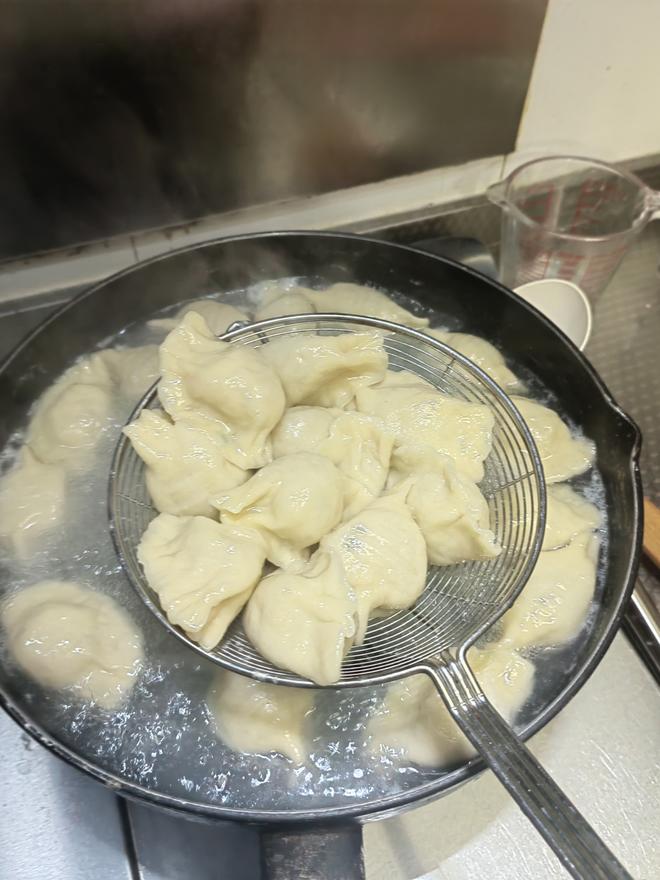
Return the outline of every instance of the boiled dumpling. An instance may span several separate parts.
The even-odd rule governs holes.
[[[159,377],[159,366],[158,347],[154,345],[145,345],[137,347],[118,349],[106,349],[92,356],[103,361],[112,378],[119,388],[120,392],[128,398],[136,401],[143,396]]]
[[[425,332],[459,352],[473,362],[491,377],[500,387],[509,392],[514,389],[519,388],[521,384],[515,375],[506,365],[504,357],[496,347],[481,337],[464,333],[452,332],[435,329],[429,329]]]
[[[116,709],[126,700],[135,682],[143,656],[141,632],[113,599],[72,582],[44,581],[22,590],[8,599],[2,609],[1,619],[7,634],[9,650],[20,667],[43,686],[54,688],[72,688],[79,698],[92,700],[105,709]]]
[[[161,514],[149,524],[138,547],[138,558],[143,567],[148,584],[158,594],[161,605],[171,623],[179,626],[193,639],[209,651],[221,640],[228,626],[241,610],[261,576],[265,555],[259,534],[253,530],[225,525],[204,517],[183,517]]]
[[[217,340],[200,315],[190,311],[160,346],[161,380],[158,391],[162,406],[175,422],[184,421],[216,434],[226,441],[225,453],[228,460],[245,469],[259,467],[271,459],[268,435],[280,419],[284,410],[285,400],[281,384],[269,364],[263,360],[260,351],[238,343],[225,343]]]
[[[567,485],[553,485],[548,487],[546,523],[542,549],[546,551],[555,549],[566,545],[577,535],[597,529],[601,523],[601,515],[597,507],[579,495]]]
[[[272,432],[271,439],[273,457],[277,458],[294,453],[316,451],[319,445],[326,440],[338,413],[344,411],[336,409],[317,406],[295,406],[285,410],[281,420]]]
[[[177,312],[174,318],[155,319],[148,322],[151,328],[165,331],[169,333],[189,312],[194,312],[202,316],[212,333],[217,336],[224,334],[230,325],[237,322],[245,322],[248,318],[247,314],[233,305],[216,301],[212,299],[202,299],[187,303]]]
[[[395,492],[378,498],[356,516],[325,537],[321,542],[321,549],[339,557],[346,579],[356,594],[358,623],[356,638],[358,644],[363,640],[369,617],[374,611],[403,609],[412,606],[424,589],[427,571],[427,556],[424,538],[405,503],[405,493]]]
[[[298,453],[277,459],[257,472],[245,484],[218,497],[214,502],[220,513],[222,522],[257,529],[264,539],[267,558],[276,565],[285,566],[305,558],[305,549],[316,543],[339,522],[343,511],[343,487],[340,473],[334,464],[324,457],[310,453]]]
[[[108,428],[113,427],[111,408],[113,389],[113,380],[106,366],[98,357],[93,356],[81,361],[65,372],[39,399],[27,430],[27,443],[40,461],[51,464],[61,464],[70,470],[83,470],[90,466],[91,453]]]
[[[385,429],[384,425],[380,420],[355,412],[339,412],[332,423],[327,437],[317,446],[317,451],[335,463],[344,477],[344,517],[350,517],[358,513],[383,490],[388,476],[388,470],[394,439]]]
[[[286,289],[276,287],[265,291],[261,299],[259,307],[255,314],[255,321],[260,321],[281,316],[311,313],[317,311],[308,296],[309,292],[308,288],[297,287]]]
[[[596,570],[599,542],[592,533],[578,535],[567,547],[541,553],[530,578],[512,607],[502,618],[503,638],[509,640],[517,647],[560,644],[575,636],[586,619],[593,596],[596,582]]]
[[[483,463],[491,449],[494,420],[489,408],[480,404],[467,402],[444,395],[416,377],[388,372],[386,381],[374,386],[357,388],[356,403],[358,411],[379,417],[396,440],[396,445],[428,446],[435,451],[450,456],[461,473],[475,481],[482,480],[484,473]]]
[[[263,347],[263,354],[276,370],[282,382],[288,405],[304,404],[333,407],[345,407],[354,399],[356,388],[374,383],[383,378],[387,365],[387,355],[384,349],[382,336],[375,332],[349,332],[333,335],[301,334],[275,337]]]
[[[425,538],[429,562],[436,565],[450,565],[469,560],[481,560],[498,556],[501,550],[490,527],[488,504],[476,484],[457,472],[452,460],[446,459],[442,468],[418,473],[407,493],[406,501]]]
[[[434,449],[430,446],[404,443],[395,445],[392,455],[388,483],[389,487],[396,485],[408,476],[414,476],[427,472],[443,472],[450,458],[445,454]]]
[[[389,296],[370,287],[351,283],[337,283],[324,290],[308,290],[306,293],[318,312],[365,315],[416,328],[428,326],[428,319],[417,316],[400,306]]]
[[[136,421],[124,428],[124,432],[129,438],[134,449],[146,464],[146,482],[153,504],[159,512],[190,516],[197,515],[215,517],[216,511],[211,502],[218,494],[242,484],[250,474],[231,463],[225,456],[225,446],[222,441],[203,429],[182,422],[174,423],[161,411],[144,409]]]
[[[542,464],[546,481],[550,483],[563,481],[586,471],[593,463],[595,456],[595,448],[592,442],[584,438],[572,436],[568,428],[554,411],[526,398],[512,397],[513,401],[527,425],[536,444]]]
[[[0,533],[19,557],[24,558],[37,550],[44,533],[60,525],[65,505],[65,470],[59,465],[41,463],[27,446],[22,449],[16,465],[0,481]]]
[[[343,658],[351,646],[356,632],[355,613],[355,598],[346,580],[339,560],[319,550],[306,565],[287,571],[278,571],[263,578],[251,598],[243,617],[244,628],[251,642],[264,657],[275,665],[309,679],[320,685],[332,684],[340,678]]]
[[[215,673],[207,698],[207,702],[218,736],[232,749],[241,753],[255,754],[280,753],[297,763],[303,763],[308,753],[304,729],[307,716],[312,712],[314,695],[311,689],[268,684],[226,671]]]
[[[384,425],[378,419],[359,413],[319,407],[300,407],[288,409],[271,436],[274,457],[301,451],[311,451],[329,458],[342,472],[344,483],[344,518],[350,517],[357,513],[378,495],[385,486],[394,438],[384,430]]]
[[[386,748],[402,752],[414,763],[431,767],[443,767],[471,757],[474,753],[474,749],[453,720],[435,686],[427,676],[417,675],[395,683],[388,687],[384,702],[369,721],[368,730],[373,749]],[[482,650],[472,648],[468,654],[468,660],[485,694],[503,718],[510,724],[531,695],[534,681],[534,665],[507,646],[495,645]]]

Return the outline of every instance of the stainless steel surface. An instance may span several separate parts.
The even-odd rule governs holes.
[[[435,673],[434,658],[442,666],[445,652],[460,653],[460,664],[464,663],[463,651],[498,620],[522,590],[539,556],[545,523],[545,487],[541,463],[529,429],[511,401],[487,375],[459,353],[419,331],[371,317],[316,313],[307,315],[278,317],[229,332],[222,337],[225,341],[255,349],[284,340],[305,339],[315,330],[332,334],[352,334],[381,331],[389,368],[416,374],[444,394],[470,404],[487,406],[493,417],[491,452],[484,462],[481,488],[489,504],[490,526],[502,553],[490,559],[449,566],[429,566],[425,589],[413,607],[371,621],[362,642],[352,647],[343,661],[340,680],[332,687],[360,687],[379,684],[426,668]],[[165,628],[199,654],[229,670],[262,680],[284,684],[317,687],[313,681],[279,668],[260,655],[247,638],[239,617],[216,647],[207,651],[181,628],[168,621],[138,559],[138,547],[148,526],[156,514],[146,487],[146,466],[126,436],[120,433],[110,472],[108,500],[112,535],[120,560],[136,591]],[[156,387],[145,396],[130,417],[133,421],[144,409],[159,405]]]
[[[10,880],[89,880],[96,877],[105,880],[132,880],[130,864],[126,856],[119,801],[113,793],[58,760],[24,733],[4,712],[0,712],[0,739],[2,746],[0,785],[0,879]]]
[[[531,751],[540,759],[609,846],[617,852],[636,880],[649,880],[660,876],[660,850],[656,844],[660,810],[657,793],[660,782],[660,690],[623,636],[618,636],[590,681],[558,717],[530,741]],[[530,833],[525,820],[491,775],[486,773],[448,797],[395,818],[365,827],[365,851],[368,880],[472,880],[476,877],[491,880],[564,880],[567,875],[538,836]]]
[[[207,0],[140,1],[121,3],[51,0],[46,15],[42,0],[8,0],[3,4],[0,55],[3,135],[0,144],[0,258],[78,244],[126,232],[174,224],[242,206],[299,195],[318,193],[507,152],[513,148],[548,0],[356,0],[238,0],[216,4]]]
[[[566,795],[491,705],[461,664],[445,663],[437,669],[436,683],[454,719],[484,760],[572,877],[578,880],[632,880],[629,873],[604,843]]]

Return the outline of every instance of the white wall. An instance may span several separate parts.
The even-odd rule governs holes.
[[[549,0],[546,18],[518,138],[518,155],[554,152],[575,152],[611,160],[619,160],[660,152],[660,0]],[[515,165],[520,161],[520,155],[515,156]]]

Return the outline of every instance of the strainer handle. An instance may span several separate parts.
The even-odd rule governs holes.
[[[587,822],[509,726],[488,701],[465,662],[455,661],[434,667],[430,673],[455,721],[525,814],[531,821],[571,875],[579,880],[632,880],[631,876],[605,845]]]

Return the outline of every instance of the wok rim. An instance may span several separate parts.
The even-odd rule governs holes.
[[[633,495],[632,551],[626,567],[625,583],[618,596],[608,624],[568,684],[535,719],[517,733],[523,742],[535,735],[567,705],[589,679],[604,656],[620,626],[626,606],[634,588],[642,544],[642,489],[639,462],[641,447],[641,432],[634,420],[619,406],[595,369],[570,339],[540,312],[499,282],[461,263],[416,247],[353,233],[306,230],[277,230],[220,237],[166,252],[117,272],[76,295],[25,336],[0,364],[0,374],[9,367],[13,359],[53,322],[101,289],[127,276],[157,263],[226,243],[247,240],[253,241],[309,237],[332,240],[360,241],[406,253],[413,253],[456,269],[491,287],[541,322],[572,350],[600,393],[602,401],[629,429],[631,437],[627,462]],[[409,790],[380,797],[374,800],[337,807],[289,811],[253,810],[209,804],[201,804],[169,794],[155,792],[137,783],[128,782],[88,761],[31,720],[6,691],[0,681],[0,706],[25,732],[59,758],[98,781],[119,795],[192,818],[244,822],[266,825],[335,824],[353,820],[365,822],[392,816],[446,794],[479,775],[486,767],[482,759],[476,757],[447,774]]]

